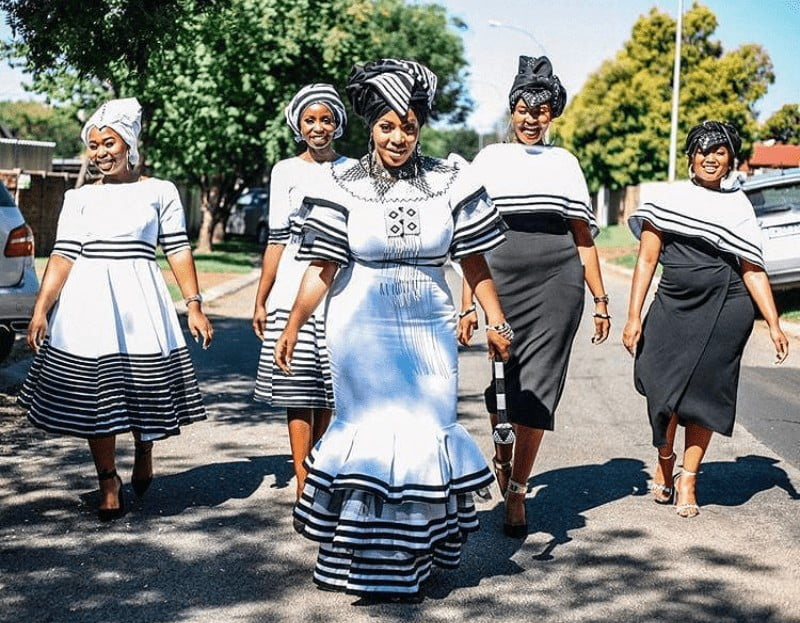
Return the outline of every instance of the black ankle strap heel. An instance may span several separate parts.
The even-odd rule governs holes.
[[[108,470],[98,471],[98,480],[100,482],[112,479],[116,479],[119,487],[118,492],[118,508],[108,509],[97,508],[97,514],[99,521],[104,522],[108,522],[122,517],[125,513],[125,508],[123,490],[123,484],[121,479],[118,475],[116,469]]]

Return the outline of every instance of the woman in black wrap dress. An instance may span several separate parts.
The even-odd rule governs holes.
[[[691,180],[665,186],[652,197],[643,197],[640,207],[630,219],[630,227],[641,242],[632,285],[628,317],[623,333],[623,344],[635,357],[635,387],[646,396],[654,446],[658,448],[658,467],[651,487],[656,503],[670,503],[674,490],[677,513],[682,517],[695,517],[699,512],[695,492],[696,477],[713,432],[730,436],[733,430],[741,356],[754,324],[754,301],[768,325],[779,364],[788,356],[788,342],[781,329],[761,253],[760,232],[749,200],[739,188],[724,189],[721,182],[731,170],[741,142],[735,129],[726,123],[707,121],[690,130],[686,143]],[[681,478],[672,479],[676,456],[673,450],[677,424],[685,426],[685,446]],[[644,323],[640,320],[644,301],[658,262],[664,268],[657,291]]]

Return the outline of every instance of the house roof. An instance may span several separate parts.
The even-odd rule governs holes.
[[[753,147],[753,154],[749,161],[750,167],[762,167],[777,168],[796,167],[800,166],[800,145],[771,145],[755,144]]]

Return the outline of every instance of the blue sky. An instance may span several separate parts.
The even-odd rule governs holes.
[[[506,111],[506,94],[516,69],[519,54],[538,55],[546,52],[571,96],[579,91],[589,74],[598,68],[603,60],[613,57],[628,37],[635,20],[655,6],[673,16],[677,14],[678,0],[512,0],[438,0],[451,15],[460,17],[470,27],[462,33],[470,68],[470,88],[476,107],[469,119],[469,125],[487,132]],[[703,0],[716,15],[720,24],[714,36],[721,41],[725,50],[731,50],[744,43],[760,43],[771,56],[776,77],[767,94],[757,105],[761,121],[786,103],[800,103],[800,0]],[[21,75],[0,62],[0,100],[30,98],[20,87]],[[0,11],[0,39],[9,39],[10,32]],[[489,26],[490,19],[516,28]],[[426,0],[409,0],[410,3],[426,4]],[[684,0],[684,10],[691,6],[691,0]]]

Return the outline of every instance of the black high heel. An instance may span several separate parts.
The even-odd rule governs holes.
[[[503,526],[503,530],[506,535],[513,538],[525,538],[528,534],[527,518],[521,523],[512,523],[505,521]],[[527,492],[527,484],[519,483],[512,479],[509,479],[505,498],[507,502],[509,495],[521,495],[523,498],[523,509]]]
[[[153,447],[153,442],[142,442],[136,441],[134,445],[135,446],[134,465],[133,471],[136,472],[137,460],[151,455]],[[153,479],[152,472],[148,478],[139,479],[132,477],[131,482],[132,487],[137,497],[141,499],[148,489]]]
[[[118,492],[118,508],[107,509],[97,508],[97,514],[99,521],[104,522],[108,522],[122,517],[125,513],[125,508],[123,490],[123,483],[121,479],[118,475],[115,469],[98,472],[98,481],[108,480],[114,478],[117,482],[119,487]]]

